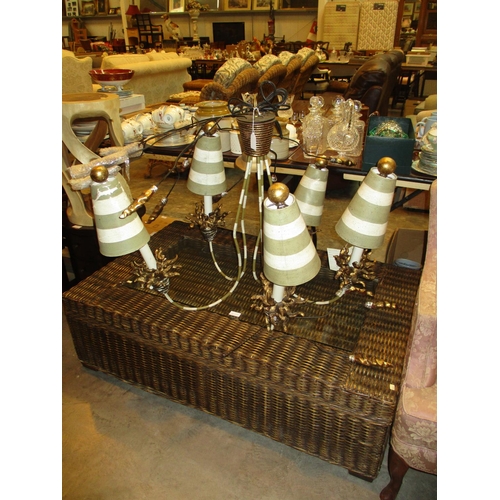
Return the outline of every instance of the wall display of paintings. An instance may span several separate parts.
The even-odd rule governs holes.
[[[250,10],[251,8],[251,1],[253,0],[224,0],[224,11]]]
[[[66,0],[66,16],[73,17],[75,17],[79,15],[79,5],[78,0]]]
[[[183,12],[185,4],[184,0],[169,0],[169,7],[168,11],[171,12]]]
[[[253,10],[269,10],[270,8],[270,1],[272,0],[253,0],[252,9]]]
[[[139,3],[141,11],[148,12],[167,12],[168,8],[169,0],[142,0],[139,2],[135,2],[136,4]]]
[[[109,0],[95,0],[95,10],[97,15],[107,15],[109,11]]]
[[[95,15],[95,5],[94,0],[81,0],[81,15],[84,16],[91,16]]]

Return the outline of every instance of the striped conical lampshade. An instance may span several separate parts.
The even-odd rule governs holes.
[[[284,286],[295,286],[308,282],[318,274],[321,264],[319,257],[312,241],[308,230],[294,196],[289,193],[288,188],[280,183],[274,183],[271,189],[278,190],[284,186],[284,203],[277,203],[270,192],[264,201],[263,208],[263,270],[267,279],[277,285]]]
[[[91,192],[95,224],[100,251],[104,256],[113,257],[125,255],[139,250],[149,242],[150,236],[137,213],[133,213],[124,219],[120,219],[120,215],[133,201],[117,178],[107,176],[107,169],[103,167],[96,167],[98,174],[91,173],[93,181],[91,185]]]
[[[226,181],[220,136],[217,133],[212,136],[204,135],[196,143],[187,183],[187,187],[192,193],[205,196],[216,196],[226,191]]]
[[[306,225],[315,227],[320,226],[328,177],[328,169],[319,165],[309,164],[295,192],[295,197]]]
[[[397,177],[393,172],[383,176],[378,167],[373,167],[366,176],[358,190],[336,225],[336,232],[345,241],[358,248],[375,249],[383,244],[395,189]]]

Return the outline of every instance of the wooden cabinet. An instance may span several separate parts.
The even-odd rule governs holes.
[[[419,46],[437,45],[437,0],[435,1],[424,1],[422,2],[417,35],[416,45]]]

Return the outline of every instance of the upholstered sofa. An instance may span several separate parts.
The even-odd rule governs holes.
[[[359,67],[348,84],[344,82],[331,81],[329,90],[342,94],[345,99],[359,100],[369,108],[369,114],[376,112],[382,116],[388,116],[389,102],[401,70],[401,65],[405,58],[404,54],[399,48],[386,53],[374,55]]]
[[[408,356],[408,362],[406,366],[391,434],[389,454],[389,470],[391,482],[381,491],[380,500],[394,500],[401,486],[405,474],[409,467],[432,474],[437,474],[437,304],[437,180],[431,185],[429,224],[427,247],[424,265],[413,316],[412,333]]]
[[[124,88],[130,88],[137,94],[144,94],[145,106],[169,100],[170,95],[183,91],[182,83],[191,79],[187,69],[192,65],[192,59],[180,56],[173,52],[152,52],[145,54],[135,54],[103,55],[101,69],[114,68],[134,69],[134,75],[131,81]],[[72,93],[93,92],[101,87],[93,83],[89,73],[92,68],[92,58],[77,58],[72,51],[62,50],[62,93]]]
[[[92,59],[89,57],[81,58],[77,58],[72,51],[62,50],[62,94],[79,93],[85,93],[92,92],[101,86],[93,84],[89,72],[92,68]]]
[[[174,52],[153,52],[145,54],[125,54],[111,55],[103,57],[101,69],[120,68],[134,70],[134,75],[131,81],[124,88],[131,88],[135,93],[144,95],[146,106],[153,104],[167,101],[171,94],[182,92],[183,88],[182,84],[192,79],[187,70],[192,64],[192,60],[186,57],[182,57]]]

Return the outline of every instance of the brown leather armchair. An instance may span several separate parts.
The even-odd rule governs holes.
[[[382,116],[387,116],[389,108],[389,101],[401,70],[401,64],[405,57],[403,52],[399,50],[395,50],[373,56],[361,65],[353,76],[346,89],[338,86],[338,82],[331,82],[330,90],[336,91],[343,90],[343,97],[346,99],[358,100],[368,107],[370,114],[376,112]]]

